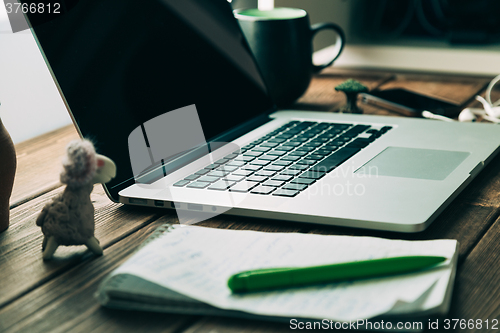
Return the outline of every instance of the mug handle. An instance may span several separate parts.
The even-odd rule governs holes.
[[[340,47],[338,52],[333,59],[332,59],[327,63],[320,65],[313,65],[313,71],[316,73],[329,66],[339,57],[344,47],[345,41],[345,35],[342,29],[337,25],[333,23],[317,23],[311,27],[311,40],[320,31],[324,29],[328,29],[336,31],[341,41],[337,40],[337,45],[340,41]]]

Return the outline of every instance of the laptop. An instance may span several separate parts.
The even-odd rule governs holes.
[[[63,15],[42,24],[34,24],[33,32],[70,114],[81,135],[92,140],[98,152],[112,158],[117,164],[117,177],[105,186],[106,193],[113,201],[125,204],[175,209],[182,223],[194,223],[221,214],[402,232],[417,232],[425,229],[472,180],[498,152],[500,133],[495,125],[439,122],[431,120],[276,109],[227,1],[223,0],[161,0],[135,1],[90,0],[71,3]]]

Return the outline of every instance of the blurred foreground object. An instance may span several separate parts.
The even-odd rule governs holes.
[[[0,191],[0,232],[1,232],[7,229],[9,225],[9,201],[11,194],[15,175],[16,165],[16,158],[14,146],[11,138],[4,126],[0,117]]]
[[[64,192],[54,198],[52,202],[46,205],[36,220],[36,224],[41,227],[44,237],[42,248],[44,261],[51,258],[59,245],[86,245],[95,255],[102,255],[102,249],[94,235],[94,208],[90,198],[94,183],[107,183],[116,176],[116,165],[112,160],[102,155],[96,154],[93,144],[87,140],[77,140],[69,143],[67,147],[67,155],[63,160],[64,169],[60,176],[61,182],[67,185]]]

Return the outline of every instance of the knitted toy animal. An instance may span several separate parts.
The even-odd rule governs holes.
[[[94,235],[94,209],[90,196],[94,183],[106,183],[116,176],[116,164],[110,159],[96,153],[93,144],[87,140],[77,140],[69,143],[67,147],[67,155],[63,160],[64,169],[60,176],[61,182],[67,185],[64,191],[45,206],[36,220],[36,224],[41,227],[44,237],[42,248],[44,260],[51,259],[59,245],[86,245],[88,249],[97,255],[102,255],[102,249]]]

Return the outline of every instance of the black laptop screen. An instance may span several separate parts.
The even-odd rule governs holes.
[[[264,84],[226,0],[85,0],[77,1],[71,0],[71,8],[64,15],[40,25],[34,24],[35,35],[73,116],[83,136],[93,140],[99,153],[109,156],[117,163],[118,171],[117,177],[106,187],[116,201],[118,191],[134,183],[127,142],[130,133],[142,124],[155,117],[170,111],[194,104],[198,113],[205,137],[208,141],[251,119],[272,109],[273,105],[267,94]]]

